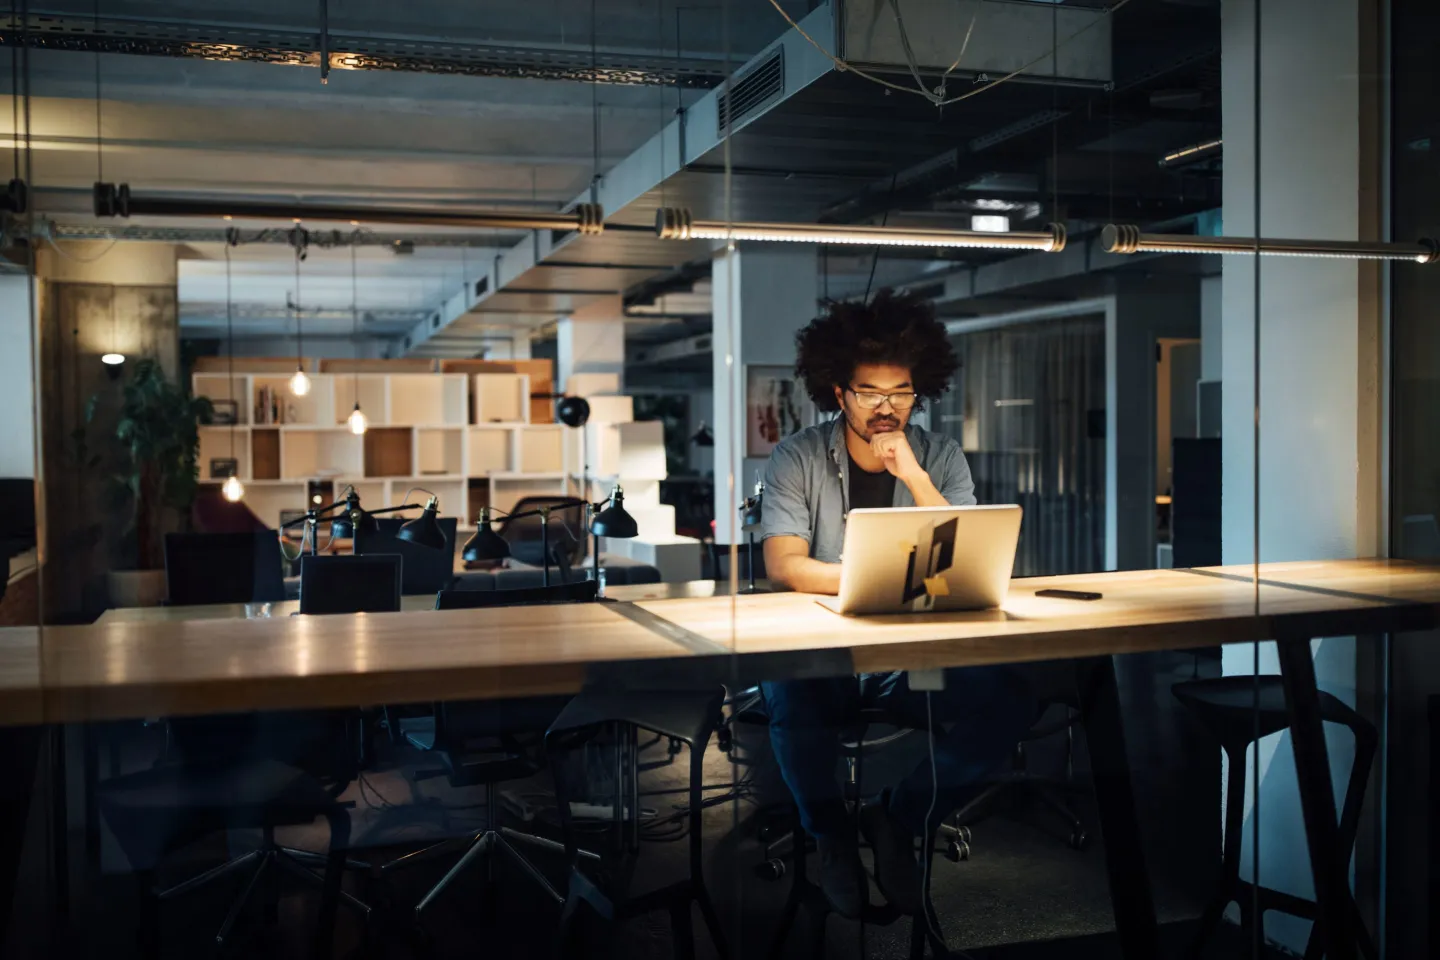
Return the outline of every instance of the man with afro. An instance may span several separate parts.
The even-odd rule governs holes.
[[[925,300],[884,290],[868,302],[836,302],[797,334],[796,375],[820,410],[835,414],[832,420],[794,433],[775,448],[766,469],[762,529],[765,566],[771,581],[798,592],[837,594],[845,519],[851,509],[975,504],[974,483],[959,443],[910,423],[912,414],[947,391],[959,364],[944,327]],[[985,776],[1002,765],[1037,716],[1038,706],[1022,676],[1006,666],[946,670],[944,689],[932,695],[911,690],[905,672],[762,683],[773,750],[784,779],[796,800],[804,828],[816,838],[821,861],[821,886],[835,911],[851,919],[859,917],[868,898],[857,842],[845,811],[837,771],[841,730],[853,723],[862,708],[878,708],[903,721],[934,730],[935,785],[928,756],[912,773],[860,810],[860,825],[873,849],[879,890],[893,905],[913,915],[921,910],[921,866],[915,855],[915,838],[926,835],[926,816],[934,801],[932,826],[981,790]]]

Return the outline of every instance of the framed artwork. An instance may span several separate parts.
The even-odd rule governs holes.
[[[816,422],[816,409],[800,384],[794,379],[792,368],[781,365],[747,365],[745,369],[746,458],[767,458],[781,439]]]
[[[238,460],[234,458],[212,458],[209,462],[210,474],[213,479],[224,479],[238,475]]]
[[[218,399],[212,401],[212,423],[216,425],[230,425],[238,423],[238,402],[230,399]]]

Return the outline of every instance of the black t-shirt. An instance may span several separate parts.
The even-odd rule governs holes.
[[[871,473],[858,466],[847,450],[848,470],[848,509],[865,508],[891,508],[894,503],[896,477],[884,468],[877,473]]]

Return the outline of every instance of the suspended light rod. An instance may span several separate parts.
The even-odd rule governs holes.
[[[693,220],[688,210],[662,207],[656,214],[656,232],[661,239],[686,240],[693,239],[796,242],[805,243],[983,248],[1057,252],[1065,249],[1066,231],[1062,224],[1050,224],[1046,231],[998,233],[979,231],[913,229],[900,227],[852,226],[821,224],[704,221]]]
[[[570,211],[562,213],[467,212],[415,211],[250,202],[226,198],[176,199],[138,197],[131,194],[128,184],[95,183],[93,190],[93,204],[95,217],[155,216],[287,221],[294,223],[320,221],[346,222],[353,226],[362,223],[377,223],[420,226],[483,229],[576,231],[585,234],[597,234],[605,230],[603,209],[597,204],[580,204]]]
[[[1101,246],[1105,253],[1130,254],[1139,252],[1262,255],[1278,256],[1409,261],[1426,264],[1440,262],[1440,249],[1434,240],[1422,239],[1415,243],[1396,243],[1280,239],[1260,238],[1258,242],[1253,238],[1155,234],[1143,234],[1136,226],[1110,224],[1101,233]]]

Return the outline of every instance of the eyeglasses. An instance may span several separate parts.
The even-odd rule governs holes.
[[[852,388],[847,388],[855,396],[857,403],[861,408],[869,410],[877,409],[888,401],[893,410],[900,411],[911,409],[916,403],[916,394],[912,391],[892,393],[864,392],[857,391]]]

